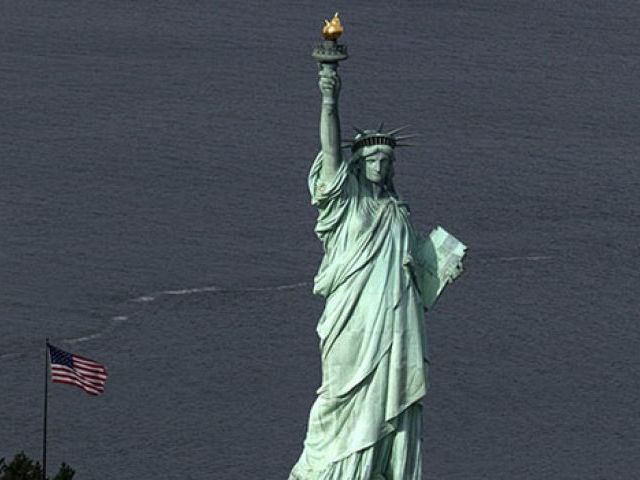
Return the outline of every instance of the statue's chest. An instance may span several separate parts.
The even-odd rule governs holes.
[[[353,210],[350,218],[348,227],[351,238],[357,238],[363,235],[378,235],[376,234],[388,235],[392,238],[402,238],[407,236],[410,227],[408,215],[408,209],[404,206],[391,199],[376,201],[369,199],[364,199]]]
[[[354,208],[350,215],[348,228],[350,237],[354,239],[359,237],[364,234],[368,233],[371,229],[377,214],[375,210],[366,205],[361,204]]]

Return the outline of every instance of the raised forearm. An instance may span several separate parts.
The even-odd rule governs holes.
[[[320,120],[320,137],[323,160],[321,172],[321,176],[326,180],[332,179],[335,175],[340,165],[341,159],[340,144],[341,144],[338,102],[340,87],[340,79],[337,73],[334,69],[324,68],[320,72],[320,77],[319,84],[322,95],[322,102]]]
[[[340,124],[337,103],[326,103],[323,97],[320,120],[320,133],[321,147],[323,155],[323,162],[321,174],[325,179],[333,178],[339,167],[341,159],[340,156],[340,145],[341,141],[340,134]]]

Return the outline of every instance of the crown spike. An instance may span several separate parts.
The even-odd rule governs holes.
[[[409,124],[402,126],[387,132],[387,135],[394,135],[404,130],[410,126]]]
[[[381,122],[376,130],[364,130],[354,126],[353,127],[357,134],[354,139],[350,141],[352,152],[356,152],[360,148],[368,146],[383,145],[389,146],[393,148],[397,146],[417,146],[409,143],[403,143],[405,140],[419,136],[414,134],[394,136],[395,134],[409,127],[409,125],[407,125],[394,129],[387,133],[383,132],[384,123]]]

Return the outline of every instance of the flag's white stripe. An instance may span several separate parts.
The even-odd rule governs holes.
[[[108,378],[106,373],[98,373],[92,370],[86,370],[83,368],[74,365],[74,370],[75,370],[80,373],[87,376],[97,378],[104,379]]]
[[[92,372],[87,373],[80,369],[76,367],[71,368],[65,365],[56,364],[52,364],[52,368],[63,368],[69,371],[74,372],[80,376],[90,379],[104,382],[107,378],[107,374],[96,374]]]
[[[101,373],[95,372],[92,370],[86,370],[83,368],[77,367],[74,365],[73,369],[84,374],[93,376],[94,377],[103,378],[107,378],[107,374],[105,373]]]
[[[79,379],[76,377],[68,375],[54,375],[53,374],[52,379],[54,381],[62,379],[73,380],[71,381],[77,382],[83,386],[94,389],[102,391],[104,391],[104,385],[94,384],[88,383],[81,380],[83,379]]]
[[[79,365],[80,365],[84,368],[101,372],[107,371],[103,365],[95,363],[96,362],[88,362],[75,356],[73,356],[73,360],[74,364]]]
[[[86,379],[80,376],[73,372],[69,372],[65,370],[66,371],[52,371],[52,376],[58,376],[72,378],[76,379],[90,386],[99,387],[104,386],[105,382],[97,382]]]
[[[55,374],[57,375],[52,375],[52,382],[63,382],[76,384],[76,385],[93,391],[100,392],[100,393],[104,391],[104,386],[88,384],[80,379],[76,377],[69,375],[61,375]]]
[[[74,359],[80,361],[97,366],[103,366],[103,365],[95,361],[79,355],[73,354],[71,354]]]
[[[92,362],[88,362],[73,356],[73,361],[75,364],[79,364],[86,368],[99,370],[101,371],[106,369],[103,365]]]
[[[77,375],[73,368],[69,367],[65,365],[56,364],[52,364],[51,367],[52,372],[56,371],[63,372],[68,372],[72,374]]]
[[[60,383],[64,383],[74,385],[80,388],[86,392],[92,395],[98,395],[102,392],[83,385],[74,380],[64,379],[59,379],[55,380],[54,378],[54,382]]]
[[[98,395],[103,392],[97,392],[89,389],[81,385],[77,384],[77,382],[68,380],[56,380],[55,383],[59,383],[72,385],[77,387],[81,389],[87,393],[91,395],[97,396]]]
[[[75,368],[70,367],[66,365],[54,364],[53,363],[51,367],[53,371],[55,369],[56,369],[69,372],[79,376],[85,376]]]
[[[101,366],[101,364],[100,363],[85,357],[81,356],[82,355],[70,354],[77,360],[82,361],[89,364],[93,364],[97,366]]]
[[[79,382],[89,387],[94,388],[98,388],[103,389],[105,384],[96,384],[89,382],[87,382],[73,374],[56,372],[52,374],[52,379],[63,378],[74,380]]]
[[[53,382],[70,384],[82,389],[87,393],[91,395],[98,395],[104,392],[104,387],[108,374],[105,366],[98,363],[90,359],[57,349],[50,345],[51,370],[51,377]],[[67,366],[68,361],[72,366]]]
[[[101,386],[105,384],[105,382],[101,380],[93,380],[80,375],[72,369],[66,366],[52,365],[52,376],[57,375],[65,376],[79,380],[88,385],[93,386]]]

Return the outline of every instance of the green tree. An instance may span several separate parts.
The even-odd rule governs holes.
[[[42,480],[42,468],[39,462],[33,460],[26,456],[25,452],[19,452],[11,462],[7,464],[4,458],[0,458],[0,480]],[[58,472],[52,480],[72,480],[75,472],[69,465],[62,463]]]

